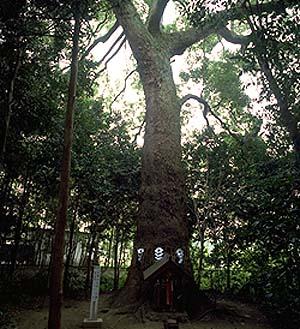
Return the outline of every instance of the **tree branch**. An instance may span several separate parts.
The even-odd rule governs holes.
[[[130,77],[131,75],[137,71],[136,67],[135,69],[130,72],[126,77],[124,82],[124,86],[120,92],[116,95],[110,105],[110,112],[112,112],[112,106],[114,103],[119,97],[126,89],[127,85],[127,81]]]
[[[144,117],[142,124],[139,126],[139,129],[137,133],[136,133],[132,143],[136,144],[137,143],[137,139],[145,125],[146,121]]]
[[[236,33],[230,30],[226,27],[221,27],[223,28],[219,29],[218,34],[222,37],[227,41],[234,44],[240,44],[246,46],[248,45],[251,40],[251,35],[245,36],[236,34]]]
[[[222,128],[228,132],[230,136],[231,136],[235,139],[240,143],[240,140],[236,134],[232,132],[226,123],[215,113],[210,109],[210,112],[214,118],[215,117],[218,120]]]
[[[191,94],[187,94],[187,95],[183,97],[180,101],[180,106],[182,107],[186,101],[187,102],[189,99],[193,99],[197,101],[204,106],[203,112],[203,116],[207,124],[207,126],[210,126],[207,116],[208,112],[212,111],[207,101],[204,99],[198,96]]]
[[[141,59],[149,56],[149,50],[153,45],[153,37],[147,28],[147,27],[141,18],[136,8],[131,0],[109,0],[112,5],[114,13],[123,29],[127,39],[134,54],[135,59],[136,59],[138,63]]]
[[[112,35],[115,32],[119,25],[118,21],[116,21],[109,31],[104,35],[98,38],[85,50],[81,56],[80,61],[81,61],[96,47],[99,43],[103,43],[107,41]]]
[[[258,15],[264,13],[282,13],[289,7],[297,4],[297,0],[288,0],[284,2],[277,1],[251,6],[251,12],[250,12],[242,7],[237,7],[223,12],[219,12],[212,17],[208,18],[201,26],[187,30],[173,33],[167,35],[166,40],[169,36],[170,39],[168,48],[169,50],[170,56],[180,55],[189,47],[193,45],[193,44],[202,40],[211,34],[218,33],[222,35],[223,38],[231,42],[243,44],[249,40],[244,39],[250,36],[238,36],[228,30],[225,26],[230,21],[247,17],[247,15]]]
[[[113,43],[111,46],[100,60],[99,63],[102,63],[105,59],[111,52],[113,49],[121,39],[123,41],[120,43],[124,42],[125,36],[124,38],[124,34],[123,31]]]
[[[171,33],[167,35],[166,39],[169,44],[169,49],[170,57],[183,54],[185,50],[194,44],[204,39],[221,28],[221,25],[217,27],[215,23],[211,22],[202,27],[196,28],[192,28],[184,31],[176,32]]]
[[[197,101],[204,106],[204,111],[206,116],[209,111],[210,111],[210,107],[207,101],[204,99],[198,96],[192,94],[188,94],[181,98],[180,103],[181,108],[188,100],[193,99]]]
[[[151,34],[156,34],[160,32],[160,25],[163,14],[166,7],[169,1],[170,0],[155,0],[153,3],[152,7],[151,7],[148,19],[148,28]]]
[[[187,94],[187,95],[183,97],[180,101],[180,106],[183,106],[185,102],[186,102],[190,99],[193,99],[197,101],[204,106],[203,113],[204,119],[206,120],[207,126],[211,126],[209,124],[208,118],[207,117],[208,113],[211,113],[213,117],[214,117],[218,120],[222,127],[223,128],[234,138],[239,141],[238,136],[231,131],[227,124],[223,122],[223,121],[217,114],[213,112],[210,106],[206,100],[198,96],[191,94]]]
[[[126,38],[124,37],[121,41],[121,42],[118,47],[111,55],[106,61],[104,65],[104,68],[98,73],[100,74],[106,70],[107,69],[107,65],[114,56],[118,53],[121,48],[125,43],[126,42]],[[108,54],[108,52],[105,56],[100,62],[101,63]]]

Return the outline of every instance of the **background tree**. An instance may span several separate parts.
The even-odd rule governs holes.
[[[79,3],[78,2],[74,4],[74,26],[72,50],[71,67],[68,93],[68,97],[65,124],[64,137],[64,146],[61,171],[60,180],[58,211],[55,226],[55,231],[52,254],[50,282],[50,300],[49,309],[48,328],[61,328],[61,313],[63,290],[63,266],[65,229],[67,220],[67,216],[69,193],[69,186],[71,162],[71,152],[73,140],[73,127],[76,93],[78,70],[78,61],[81,15]]]

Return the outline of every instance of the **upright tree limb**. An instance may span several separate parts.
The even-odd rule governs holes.
[[[133,52],[136,59],[138,63],[143,55],[147,56],[152,46],[153,42],[153,37],[141,19],[132,1],[128,0],[122,0],[122,3],[118,0],[110,0],[113,10],[120,24],[123,28],[124,32]]]
[[[150,10],[148,22],[148,28],[151,34],[156,34],[160,32],[160,26],[162,17],[169,0],[155,0]]]
[[[268,82],[270,89],[274,95],[276,99],[279,109],[280,116],[289,134],[294,146],[296,152],[299,153],[300,151],[300,132],[298,128],[298,123],[296,118],[290,110],[287,98],[287,95],[283,94],[278,84],[266,59],[261,54],[257,54],[257,60],[259,64],[260,68]]]
[[[291,111],[287,92],[281,89],[272,71],[270,64],[266,55],[258,48],[256,51],[255,55],[260,68],[266,79],[268,81],[269,87],[276,99],[279,110],[279,114],[281,119],[287,130],[293,144],[297,159],[298,166],[300,162],[300,130],[298,126],[298,121],[295,115]],[[258,42],[262,46],[266,45],[266,39],[265,41],[264,31],[261,31],[262,27],[255,25],[253,21],[250,16],[247,19],[247,20],[253,34],[256,34],[256,38],[252,40],[256,46]],[[291,0],[281,5],[287,6],[295,1]],[[252,13],[253,9],[249,3],[246,8]],[[258,31],[263,33],[258,34]]]
[[[78,58],[79,48],[80,26],[80,15],[79,8],[75,8],[76,12],[74,13],[75,23],[73,35],[73,41],[71,67],[71,73],[69,82],[68,97],[65,123],[64,138],[64,146],[61,170],[59,194],[59,202],[57,216],[55,226],[55,231],[52,256],[50,279],[50,299],[48,325],[48,329],[61,329],[61,312],[63,293],[63,268],[64,246],[64,238],[67,219],[67,214],[69,195],[69,187],[71,160],[71,152],[73,137],[73,122],[75,102],[78,71]]]

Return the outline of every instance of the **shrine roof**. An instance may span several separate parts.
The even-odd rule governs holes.
[[[168,269],[172,272],[177,274],[178,275],[183,276],[188,275],[184,269],[173,261],[170,255],[166,254],[161,260],[157,261],[151,265],[143,272],[144,280],[148,280],[148,279],[153,277],[153,278],[161,274],[166,270]]]

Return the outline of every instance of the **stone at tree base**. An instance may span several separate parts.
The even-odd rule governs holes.
[[[173,319],[166,319],[168,320],[164,321],[164,329],[179,329],[179,326],[177,320]]]
[[[102,324],[103,322],[102,318],[97,318],[99,319],[93,320],[87,319],[85,318],[82,324],[82,327],[87,329],[92,328],[90,329],[95,328],[101,329],[102,328]]]

